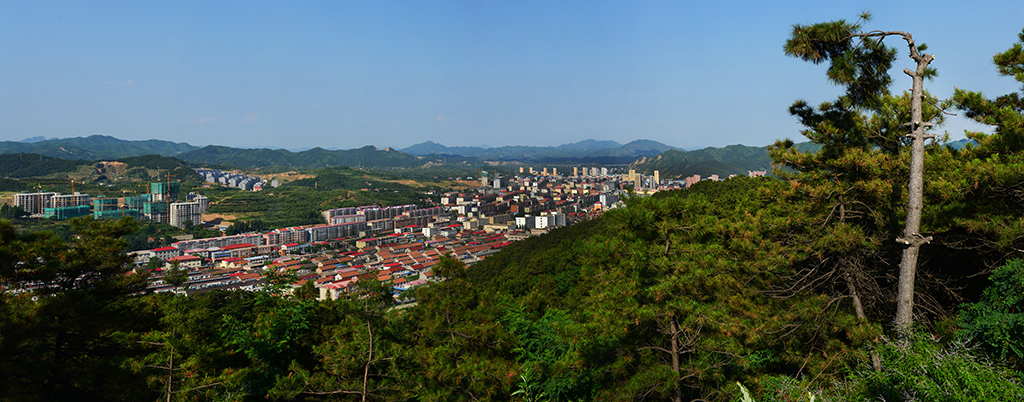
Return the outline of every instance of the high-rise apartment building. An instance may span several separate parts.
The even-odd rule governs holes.
[[[37,193],[19,193],[14,195],[14,205],[20,207],[27,212],[31,214],[41,214],[45,208],[49,207],[50,203],[50,199],[59,194],[54,192],[41,192]]]
[[[72,207],[85,205],[87,206],[91,204],[92,198],[87,194],[83,194],[76,192],[73,194],[68,195],[56,194],[51,198],[49,207],[55,208]]]
[[[191,221],[194,225],[198,225],[202,223],[201,215],[202,213],[200,202],[182,202],[180,203],[171,203],[169,207],[169,223],[173,226],[180,228],[185,226],[185,221]]]

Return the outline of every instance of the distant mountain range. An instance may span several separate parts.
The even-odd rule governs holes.
[[[130,141],[102,135],[94,135],[87,137],[56,139],[30,138],[20,141],[0,141],[0,154],[31,154],[66,160],[81,160],[85,161],[112,160],[148,155],[156,155],[173,157],[186,162],[214,165],[232,165],[245,168],[265,166],[306,167],[349,166],[382,167],[410,167],[423,165],[434,160],[387,149],[379,150],[371,146],[349,150],[330,151],[318,147],[300,152],[294,152],[282,149],[253,149],[218,146],[197,147],[189,144],[158,140]],[[20,155],[19,160],[31,159]],[[32,171],[39,170],[33,165]]]
[[[0,141],[0,154],[22,153],[48,156],[53,158],[87,160],[109,160],[151,154],[174,157],[184,161],[203,164],[227,164],[243,167],[272,166],[300,167],[331,166],[400,167],[420,166],[428,163],[479,162],[485,160],[532,163],[572,163],[627,164],[641,157],[651,157],[675,148],[652,140],[638,140],[623,145],[614,141],[588,140],[551,147],[526,146],[480,147],[449,147],[429,141],[400,150],[385,149],[379,150],[372,146],[348,150],[330,150],[315,148],[297,152],[280,149],[259,148],[255,149],[215,146],[197,147],[189,144],[157,140],[135,141],[121,140],[110,136],[95,135],[87,137],[56,139],[31,138],[21,141]]]
[[[689,151],[677,150],[670,150],[652,157],[643,157],[630,164],[629,168],[645,174],[652,174],[657,170],[662,179],[674,179],[697,175],[705,177],[715,174],[724,177],[730,175],[745,175],[751,170],[765,170],[770,169],[771,163],[766,147],[753,147],[741,145],[732,145],[722,148],[707,148]]]
[[[64,159],[99,160],[107,160],[151,154],[158,154],[164,156],[175,156],[199,148],[188,144],[157,140],[129,141],[99,134],[87,137],[82,137],[58,139],[40,139],[43,137],[35,137],[20,141],[0,141],[0,154],[23,153],[29,153]]]
[[[731,145],[720,148],[709,148],[690,150],[669,150],[654,157],[642,157],[630,164],[629,168],[645,174],[652,174],[655,170],[659,171],[659,176],[664,179],[679,179],[695,175],[700,175],[705,178],[714,174],[721,176],[736,175],[745,175],[750,171],[770,170],[772,162],[768,154],[767,147],[755,147],[740,145]],[[818,150],[819,146],[810,142],[796,143],[796,149],[804,152]],[[947,145],[954,149],[961,149],[974,142],[967,139],[948,142]]]
[[[769,156],[767,147],[755,147],[740,145],[732,145],[720,148],[707,148],[687,151],[679,150],[670,150],[654,157],[646,158],[641,158],[631,164],[629,168],[645,174],[652,174],[655,170],[659,171],[659,176],[663,179],[679,179],[695,175],[700,175],[705,178],[711,175],[718,175],[723,178],[732,175],[747,175],[749,171],[771,170],[772,161]],[[808,142],[796,144],[797,149],[804,151],[817,149],[818,145]]]
[[[301,167],[318,167],[339,166],[385,168],[402,167],[416,167],[432,162],[441,162],[441,158],[420,157],[388,149],[380,150],[372,146],[346,150],[326,150],[322,148],[315,148],[299,152],[294,152],[282,149],[246,149],[217,146],[208,146],[175,156],[182,160],[195,163],[212,165],[225,164],[248,168],[266,166]]]
[[[578,142],[555,146],[542,147],[533,146],[471,147],[449,147],[430,141],[423,142],[400,150],[405,153],[422,156],[429,155],[451,155],[499,161],[518,161],[530,163],[588,163],[621,164],[630,163],[640,157],[653,156],[675,148],[653,140],[638,140],[623,144],[613,141],[584,140]]]
[[[19,142],[28,143],[32,143],[44,141],[48,140],[48,138],[41,136],[37,136],[33,137],[30,137],[22,140]],[[55,140],[60,138],[54,137],[49,139]]]
[[[0,154],[20,154],[5,157],[4,172],[14,177],[44,170],[48,161],[27,154],[41,155],[56,159],[85,161],[112,160],[148,155],[172,157],[186,162],[210,165],[231,165],[246,168],[269,166],[296,167],[317,167],[340,166],[381,168],[410,167],[450,164],[476,164],[485,161],[518,162],[540,164],[629,164],[632,169],[648,174],[658,169],[662,178],[678,178],[694,175],[745,175],[748,170],[767,170],[771,165],[766,148],[735,145],[719,148],[684,150],[650,140],[638,140],[623,144],[613,141],[588,140],[556,146],[449,147],[430,141],[399,150],[369,146],[348,150],[330,150],[314,148],[298,152],[281,149],[254,149],[219,146],[197,147],[189,144],[157,140],[131,141],[100,135],[86,137],[55,139],[30,138],[22,141],[0,141]],[[964,147],[970,141],[960,140],[949,144],[955,148]],[[807,142],[798,146],[812,146]],[[19,166],[30,169],[19,170]]]

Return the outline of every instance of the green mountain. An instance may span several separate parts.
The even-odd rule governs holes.
[[[27,160],[29,154],[37,160],[51,160],[55,159],[85,161],[112,160],[131,161],[135,164],[152,165],[157,158],[162,166],[169,162],[156,157],[172,157],[184,162],[215,165],[225,164],[243,167],[259,167],[266,166],[301,167],[357,166],[381,168],[414,167],[433,162],[440,163],[465,163],[468,158],[420,157],[389,149],[379,150],[372,146],[348,150],[328,150],[317,148],[296,152],[280,149],[254,149],[219,146],[198,147],[185,143],[177,143],[159,140],[131,141],[118,139],[110,136],[94,135],[88,137],[42,140],[32,138],[34,142],[0,141],[0,154],[17,154],[24,155],[14,159],[7,157],[5,167],[0,170],[0,174],[12,177],[36,176],[69,170],[64,162],[53,162],[54,166],[47,167],[35,162],[25,165],[18,161]],[[174,165],[181,162],[170,162]]]
[[[35,154],[16,153],[14,154],[7,154],[0,158],[0,177],[19,178],[45,176],[57,173],[68,172],[77,170],[79,166],[86,165],[91,165],[92,161],[82,160],[61,159],[43,155]]]
[[[0,142],[0,154],[25,153],[38,154],[54,158],[67,159],[96,160],[113,159],[151,154],[156,154],[164,156],[173,156],[196,149],[197,147],[184,143],[156,140],[129,141],[102,135],[92,135],[94,136],[59,139],[53,139],[34,142],[27,142],[5,141]]]
[[[333,151],[317,148],[299,152],[294,152],[282,149],[247,149],[218,146],[209,146],[179,155],[176,158],[189,162],[204,164],[225,164],[248,168],[266,166],[299,167],[319,167],[342,166],[386,168],[420,166],[439,158],[418,157],[386,148],[383,151],[371,146],[348,150],[339,150]]]
[[[476,147],[449,147],[429,141],[400,150],[406,153],[423,156],[430,155],[453,155],[492,160],[550,163],[629,163],[639,157],[652,156],[676,148],[651,140],[636,140],[624,145],[613,141],[584,140],[579,142],[550,147],[524,146],[505,146],[492,148]]]
[[[740,145],[731,145],[720,148],[709,147],[703,149],[687,151],[679,150],[669,150],[652,157],[643,157],[634,161],[629,168],[645,174],[652,174],[655,170],[659,171],[660,177],[664,179],[676,179],[696,175],[700,175],[705,177],[716,174],[723,178],[729,175],[747,175],[748,171],[771,170],[772,162],[768,154],[767,147],[755,147]],[[801,143],[796,146],[800,149],[808,148],[815,146],[810,143]]]

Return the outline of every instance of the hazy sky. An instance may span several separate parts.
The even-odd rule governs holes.
[[[33,136],[74,137],[102,134],[130,140],[153,139],[243,147],[319,147],[348,149],[367,145],[405,147],[430,139],[447,145],[556,145],[590,138],[625,142],[643,138],[685,148],[734,144],[765,145],[785,136],[802,142],[797,122],[786,109],[797,98],[815,104],[835,98],[839,90],[825,83],[824,68],[784,56],[782,47],[792,25],[844,18],[853,21],[861,10],[871,10],[876,18],[866,28],[909,31],[935,55],[939,78],[925,85],[934,94],[947,98],[955,87],[980,90],[991,96],[1019,90],[1014,80],[996,75],[990,57],[1014,44],[1024,22],[1024,3],[1017,1],[893,1],[843,2],[549,1],[197,1],[56,2],[0,0],[0,140],[19,140]],[[962,138],[964,128],[981,129],[971,122],[955,121],[944,128],[955,138]],[[890,44],[902,47],[897,67],[912,67],[903,43],[892,37]],[[902,73],[896,73],[898,91],[911,85]]]

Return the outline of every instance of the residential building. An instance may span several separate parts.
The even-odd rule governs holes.
[[[50,207],[53,208],[84,206],[90,206],[92,199],[88,194],[84,194],[77,192],[67,195],[57,194],[50,199]]]
[[[193,225],[202,225],[202,205],[198,202],[181,202],[179,203],[171,203],[169,206],[169,223],[173,226],[180,228],[185,226],[185,222],[191,221]]]
[[[54,192],[40,192],[36,193],[18,193],[14,195],[14,205],[20,207],[27,212],[31,214],[39,214],[43,213],[43,210],[50,205],[50,199],[59,194]]]

